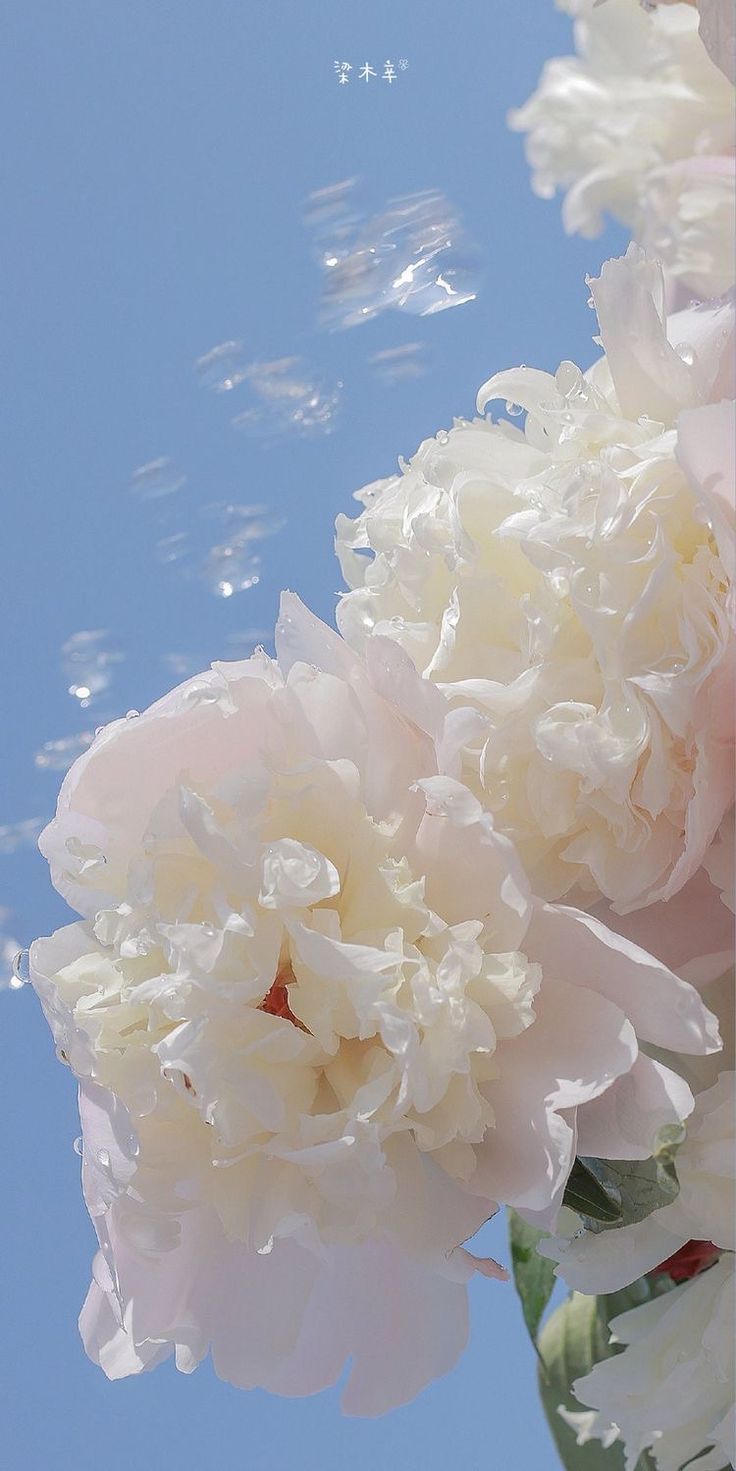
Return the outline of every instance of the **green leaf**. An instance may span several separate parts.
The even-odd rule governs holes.
[[[643,1278],[624,1291],[598,1298],[573,1293],[551,1316],[544,1326],[538,1340],[541,1359],[539,1370],[539,1388],[546,1416],[565,1471],[624,1471],[623,1446],[617,1441],[606,1449],[597,1439],[578,1446],[574,1430],[559,1415],[559,1405],[578,1413],[586,1408],[571,1394],[571,1383],[589,1372],[596,1363],[620,1351],[620,1347],[609,1343],[609,1322],[611,1318],[658,1295],[666,1283]],[[652,1463],[646,1452],[638,1461],[636,1471],[651,1471]]]
[[[620,1193],[614,1181],[609,1185],[598,1168],[601,1161],[584,1161],[578,1158],[574,1163],[568,1179],[562,1203],[585,1218],[586,1222],[603,1223],[610,1225],[622,1224],[623,1213]]]
[[[581,1216],[586,1227],[593,1232],[614,1229],[643,1220],[654,1211],[671,1203],[679,1192],[675,1161],[677,1151],[685,1136],[685,1128],[676,1123],[660,1130],[656,1149],[652,1157],[644,1160],[604,1160],[578,1157],[575,1161],[566,1186],[563,1203]]]
[[[528,1225],[515,1211],[508,1209],[510,1248],[514,1281],[521,1303],[524,1319],[532,1341],[536,1344],[537,1334],[541,1319],[555,1285],[555,1263],[539,1255],[536,1249],[538,1241],[549,1234]]]
[[[620,1203],[620,1214],[618,1220],[610,1221],[603,1217],[594,1218],[593,1229],[599,1231],[640,1222],[654,1211],[672,1203],[679,1191],[679,1187],[672,1152],[667,1148],[648,1159],[632,1161],[585,1160],[584,1164],[608,1196],[616,1195]]]

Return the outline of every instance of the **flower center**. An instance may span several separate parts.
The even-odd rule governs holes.
[[[719,1254],[719,1250],[712,1242],[691,1240],[655,1269],[655,1273],[668,1273],[676,1284],[689,1280],[714,1262]]]
[[[289,1021],[304,1031],[307,1030],[294,1014],[291,1009],[289,1003],[288,985],[294,983],[296,979],[289,960],[280,966],[274,981],[258,1009],[269,1014]]]

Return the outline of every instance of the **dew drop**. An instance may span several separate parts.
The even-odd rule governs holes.
[[[110,1155],[108,1151],[104,1149],[98,1150],[97,1158],[100,1165],[104,1170],[108,1170],[110,1167]]]
[[[557,596],[562,598],[568,596],[570,591],[570,580],[567,572],[560,568],[555,568],[549,575],[549,580],[552,590]]]
[[[97,737],[104,731],[105,727],[104,725],[100,725],[95,728],[94,733],[95,737]]]
[[[220,692],[217,688],[210,684],[201,684],[197,685],[192,685],[185,693],[184,697],[188,704],[208,704],[217,703],[220,696]]]
[[[505,407],[507,414],[513,417],[519,417],[523,412],[523,405],[511,401],[507,401]]]
[[[30,970],[29,951],[26,949],[17,952],[13,959],[12,967],[13,975],[11,982],[11,986],[16,989],[26,984],[30,981]]]
[[[437,442],[443,445],[447,444],[449,441],[449,435],[448,431],[444,430],[437,431],[436,438]]]
[[[688,366],[694,366],[696,359],[696,354],[694,348],[688,343],[683,342],[676,345],[675,351],[684,363]]]
[[[140,713],[137,709],[132,709],[126,712],[125,719],[129,721],[139,717]]]
[[[82,1158],[83,1152],[83,1140],[81,1136],[77,1136],[73,1142],[73,1149],[76,1155]]]

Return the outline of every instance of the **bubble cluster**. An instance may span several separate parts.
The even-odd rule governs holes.
[[[68,638],[61,646],[61,669],[64,676],[69,682],[67,692],[77,700],[80,708],[85,709],[111,685],[115,666],[124,660],[125,655],[113,641],[108,630],[81,630]]]
[[[347,180],[308,196],[303,217],[313,236],[323,277],[320,310],[321,323],[333,330],[355,326],[391,309],[425,317],[473,301],[477,296],[480,267],[479,252],[466,233],[457,212],[440,190],[424,190],[388,201],[379,213],[366,217],[353,203],[355,180]]]
[[[310,368],[297,356],[250,364],[245,375],[251,399],[250,404],[231,419],[234,427],[249,434],[263,438],[274,438],[286,435],[308,437],[331,434],[334,430],[344,384],[340,380],[330,381]]]

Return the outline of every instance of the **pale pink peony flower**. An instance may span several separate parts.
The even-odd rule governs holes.
[[[698,869],[733,798],[734,605],[731,572],[728,421],[734,396],[733,303],[718,303],[666,317],[661,269],[633,245],[624,259],[608,262],[592,286],[606,355],[586,375],[565,362],[554,376],[524,367],[497,374],[479,391],[479,409],[498,398],[527,411],[524,431],[507,422],[463,421],[423,445],[401,474],[367,487],[358,519],[338,518],[337,547],[349,591],[338,606],[338,624],[350,644],[364,650],[376,634],[398,641],[427,680],[437,685],[454,707],[474,705],[478,725],[466,727],[463,776],[517,846],[535,891],[556,899],[567,892],[586,905],[605,895],[620,912],[672,897]]]
[[[345,1409],[373,1415],[409,1399],[456,1360],[467,1337],[466,1281],[475,1269],[499,1277],[501,1268],[473,1258],[463,1245],[503,1200],[544,1221],[556,1216],[586,1108],[627,1077],[631,1128],[650,1145],[662,1121],[686,1116],[693,1104],[689,1088],[670,1070],[640,1053],[638,1042],[707,1054],[719,1045],[715,1024],[693,988],[579,911],[533,902],[513,847],[454,773],[464,722],[389,640],[372,640],[366,666],[292,598],[286,598],[277,637],[279,666],[260,653],[244,663],[220,665],[179,687],[143,715],[108,727],[69,772],[55,817],[40,841],[58,888],[86,919],[32,946],[32,976],[58,1045],[80,1081],[84,1192],[101,1243],[80,1325],[87,1350],[111,1378],[139,1372],[175,1352],[178,1368],[190,1371],[210,1350],[217,1373],[237,1385],[299,1395],[333,1384],[351,1358]]]

